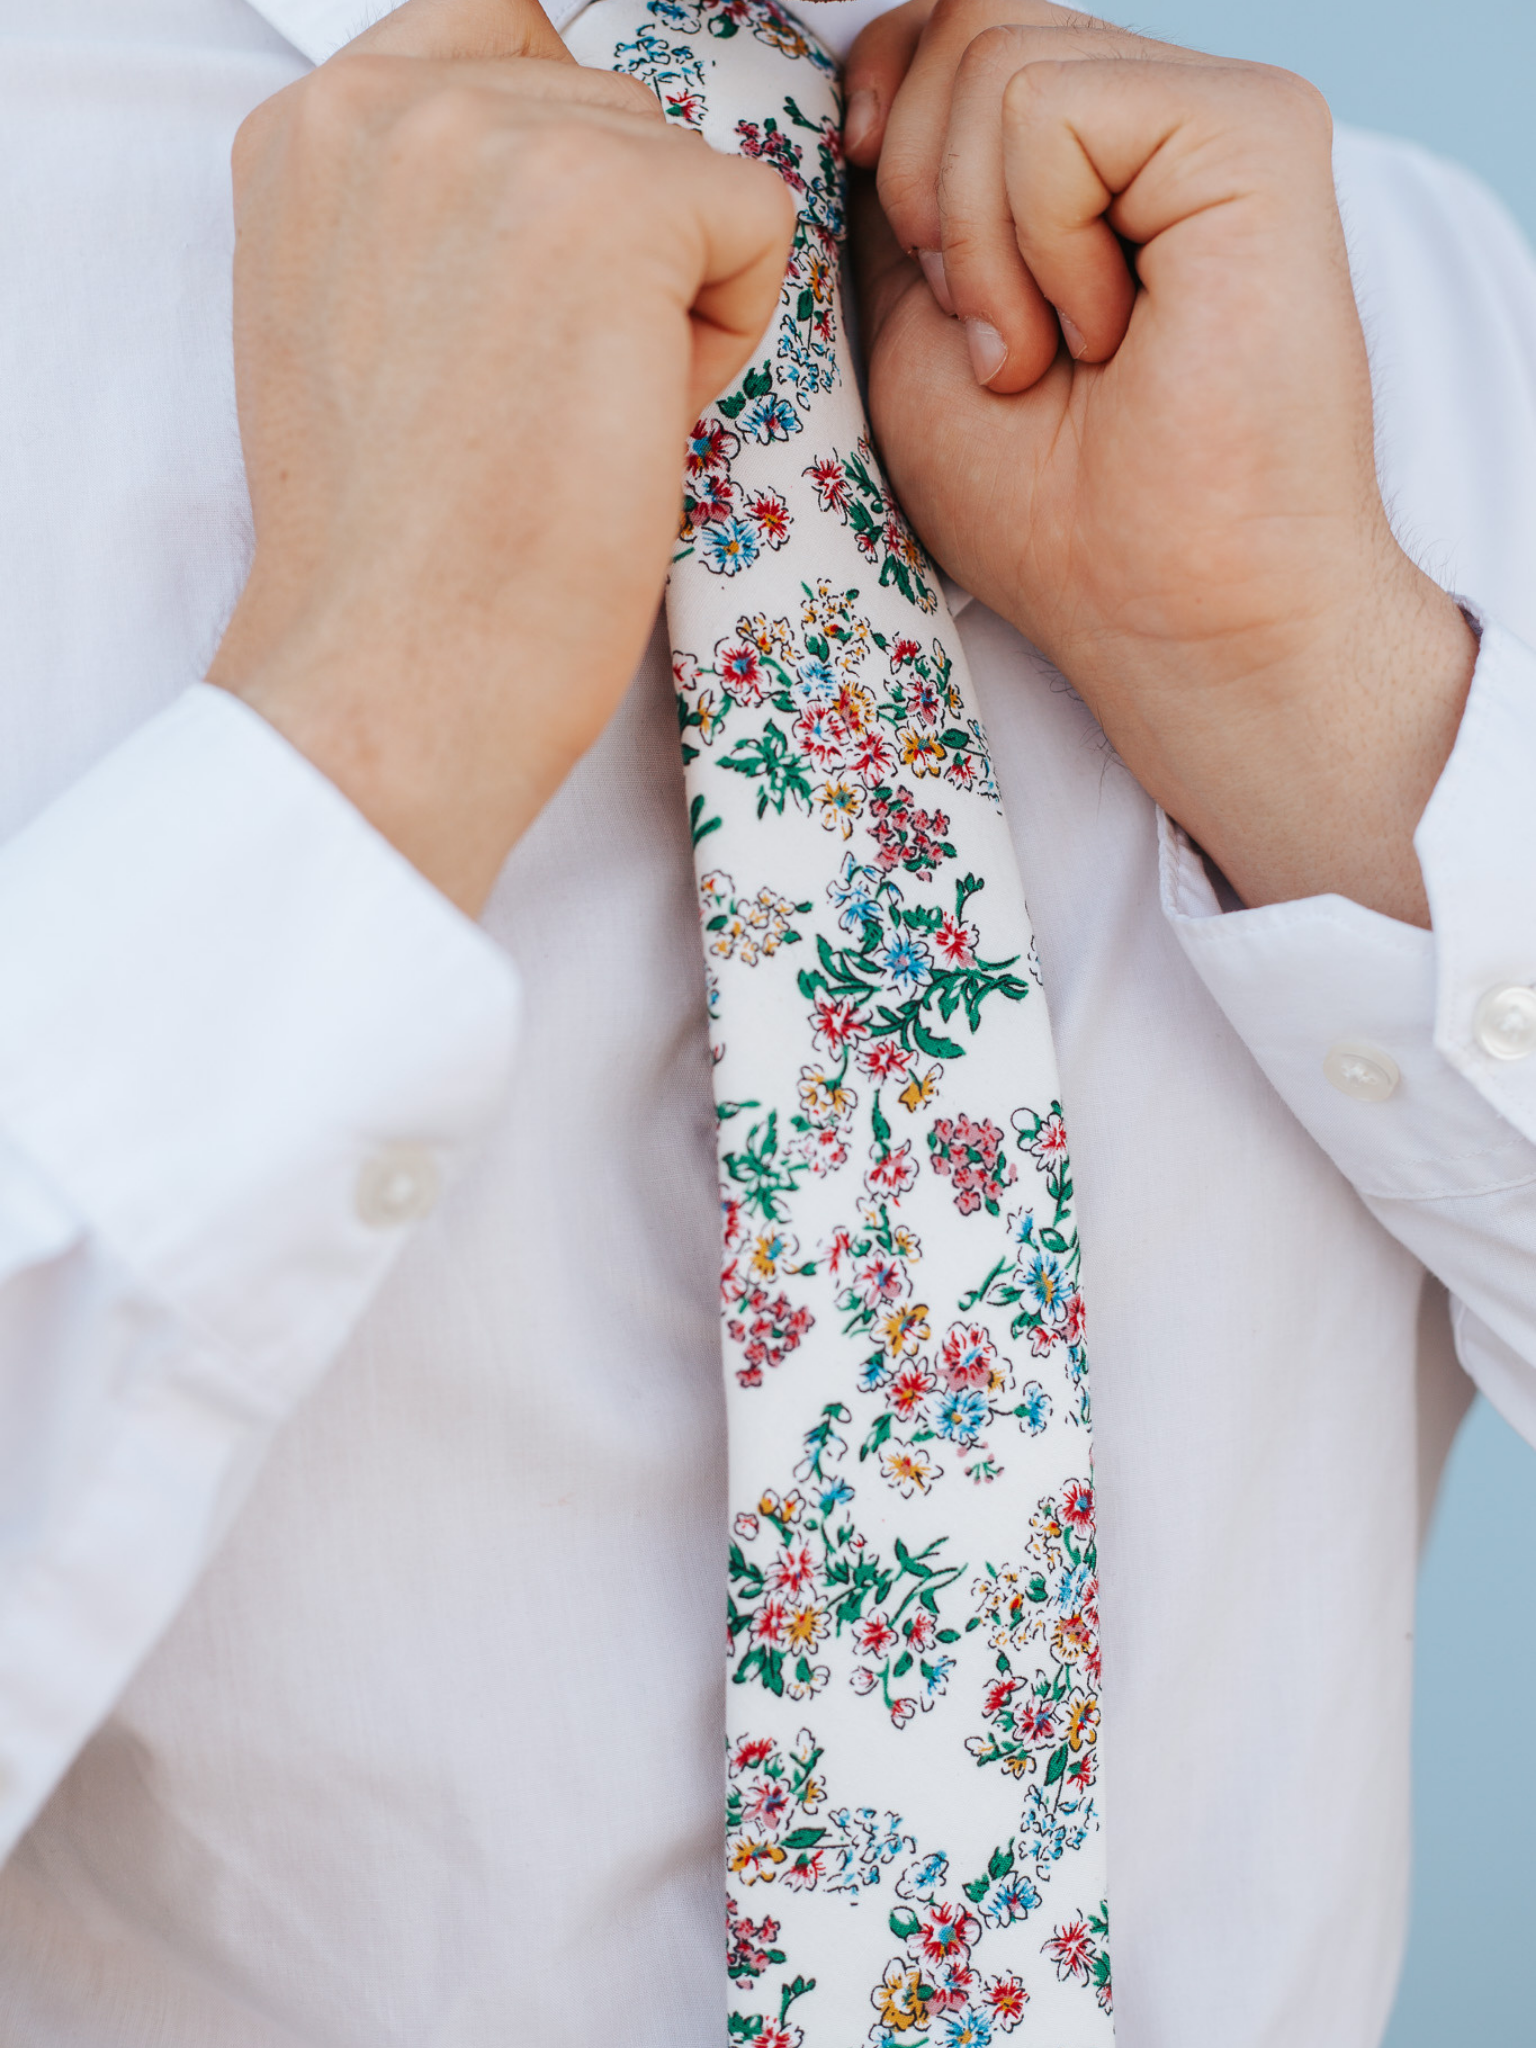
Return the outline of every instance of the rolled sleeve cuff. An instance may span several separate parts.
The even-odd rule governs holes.
[[[199,685],[116,749],[0,852],[0,1127],[92,1231],[170,1307],[218,1341],[205,1353],[238,1360],[242,1397],[273,1414],[287,1407],[337,1348],[390,1261],[406,1223],[487,1123],[503,1094],[512,1054],[518,991],[508,959],[392,849],[316,768],[235,697]]]

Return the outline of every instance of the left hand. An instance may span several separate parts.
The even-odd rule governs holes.
[[[868,201],[859,238],[873,423],[894,485],[926,541],[949,573],[1028,636],[1078,687],[1128,767],[1219,864],[1247,904],[1335,891],[1408,922],[1429,923],[1411,835],[1453,744],[1476,652],[1459,608],[1404,555],[1391,533],[1376,482],[1370,378],[1332,181],[1330,117],[1320,95],[1292,74],[1156,45],[1036,0],[912,0],[865,30],[847,65],[852,160],[879,164],[880,209]]]

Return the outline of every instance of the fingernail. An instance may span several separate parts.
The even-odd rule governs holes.
[[[1086,355],[1087,349],[1086,339],[1074,321],[1058,308],[1058,318],[1070,355],[1075,359],[1080,359]]]
[[[942,252],[935,250],[918,250],[916,254],[921,268],[935,300],[946,315],[954,316],[955,308],[949,291]]]
[[[998,330],[988,322],[973,318],[965,321],[964,325],[975,377],[980,385],[986,386],[1001,370],[1007,358],[1007,349]]]
[[[869,88],[859,88],[853,92],[847,104],[844,123],[844,144],[846,152],[851,154],[861,149],[874,131],[878,119],[879,103],[877,95]]]

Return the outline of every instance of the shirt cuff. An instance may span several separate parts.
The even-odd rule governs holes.
[[[286,1410],[335,1351],[391,1259],[404,1224],[430,1207],[440,1181],[494,1113],[507,1081],[518,1000],[508,959],[403,859],[312,764],[236,697],[200,684],[118,747],[0,852],[0,1129],[116,1256],[232,1363],[242,1403],[273,1414]]]
[[[1458,740],[1415,836],[1435,929],[1419,931],[1334,894],[1223,914],[1199,855],[1177,825],[1159,816],[1163,909],[1194,968],[1293,1113],[1366,1198],[1427,1201],[1493,1192],[1536,1177],[1536,1021],[1525,1057],[1502,1059],[1487,1050],[1490,993],[1518,988],[1512,1014],[1492,1013],[1507,1036],[1515,1031],[1536,969],[1536,657],[1491,623],[1486,627]]]

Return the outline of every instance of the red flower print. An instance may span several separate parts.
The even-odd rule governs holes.
[[[959,1905],[948,1902],[938,1902],[929,1907],[915,1937],[924,1959],[938,1966],[952,1959],[963,1961],[980,1935],[980,1923]]]
[[[789,1624],[789,1614],[785,1603],[775,1598],[765,1601],[752,1618],[752,1640],[774,1647],[781,1647],[786,1642]]]
[[[799,1549],[786,1550],[770,1570],[767,1580],[774,1591],[797,1595],[814,1582],[816,1569],[809,1546],[802,1545]]]
[[[983,1996],[983,2002],[1003,2031],[1010,2032],[1023,2017],[1029,1994],[1021,1979],[1014,1975],[1007,1973],[989,1981]]]
[[[728,1969],[729,1977],[749,1988],[758,1976],[768,1969],[776,1959],[771,1952],[780,1932],[779,1923],[767,1915],[756,1923],[742,1913],[735,1897],[727,1896]]]
[[[1063,1491],[1060,1512],[1062,1522],[1082,1539],[1092,1534],[1094,1527],[1094,1501],[1092,1485],[1087,1481],[1074,1480],[1068,1482]]]
[[[1060,1113],[1053,1110],[1042,1122],[1038,1132],[1027,1149],[1045,1165],[1064,1161],[1067,1156],[1067,1142],[1064,1121]]]
[[[986,1690],[982,1709],[984,1717],[993,1717],[1005,1707],[1020,1684],[1019,1680],[1010,1678],[1005,1680],[995,1680]]]
[[[1053,1709],[1046,1702],[1035,1699],[1028,1699],[1014,1711],[1014,1732],[1018,1739],[1033,1745],[1042,1746],[1055,1741],[1057,1730]]]
[[[821,509],[825,512],[836,512],[846,517],[850,499],[851,485],[842,464],[834,458],[819,458],[802,473],[812,482]]]
[[[866,1186],[872,1194],[885,1194],[893,1201],[898,1201],[916,1182],[918,1171],[916,1162],[911,1156],[911,1142],[906,1140],[897,1149],[884,1151],[866,1174]]]
[[[746,707],[754,707],[761,703],[763,690],[763,671],[759,651],[749,643],[720,642],[716,649],[716,671],[722,683],[734,701]]]
[[[898,1301],[909,1291],[910,1282],[903,1262],[881,1252],[872,1257],[860,1270],[854,1283],[855,1293],[866,1307],[873,1309]]]
[[[902,1626],[902,1633],[913,1652],[920,1653],[932,1647],[937,1637],[938,1621],[925,1609],[916,1607]]]
[[[914,1053],[888,1037],[860,1049],[857,1062],[864,1073],[877,1081],[906,1078],[914,1057]]]
[[[771,1737],[753,1738],[745,1738],[737,1745],[733,1755],[731,1767],[733,1773],[757,1768],[771,1756],[774,1746]]]
[[[856,1045],[868,1036],[868,1016],[856,1008],[852,1000],[847,998],[833,998],[823,991],[815,997],[812,1023],[813,1033],[820,1049],[832,1055],[838,1054],[845,1045]]]
[[[946,913],[937,932],[933,935],[933,942],[936,950],[946,965],[953,968],[968,968],[975,965],[979,931],[976,926]]]
[[[691,480],[700,479],[709,474],[724,471],[740,449],[739,437],[716,418],[704,418],[696,422],[689,440],[685,460],[685,474]]]
[[[903,1418],[909,1418],[920,1409],[926,1397],[935,1387],[934,1375],[921,1363],[915,1363],[905,1368],[891,1383],[886,1393],[890,1407]]]
[[[1072,1294],[1064,1303],[1064,1316],[1063,1333],[1069,1346],[1075,1348],[1084,1343],[1085,1329],[1085,1301],[1080,1291]]]
[[[1087,1921],[1080,1917],[1060,1928],[1043,1944],[1043,1951],[1055,1962],[1059,1980],[1065,1981],[1069,1977],[1080,1977],[1087,1982],[1094,1957],[1094,1946]]]
[[[942,1344],[938,1362],[945,1386],[952,1390],[967,1388],[985,1389],[991,1385],[998,1354],[984,1325],[956,1323],[952,1325]]]
[[[931,1973],[934,1981],[930,2005],[935,2012],[961,2007],[969,2003],[976,1981],[976,1973],[962,1961],[951,1961]]]
[[[775,491],[763,489],[746,501],[746,512],[756,525],[760,537],[770,549],[777,550],[788,541],[791,521],[786,501]]]
[[[891,1703],[890,1716],[894,1725],[899,1729],[905,1726],[914,1716],[917,1710],[916,1701],[910,1697],[900,1697]]]
[[[920,643],[914,639],[904,637],[896,640],[890,651],[890,666],[893,673],[903,666],[911,663],[921,652]]]
[[[883,1614],[877,1611],[865,1617],[858,1625],[855,1635],[855,1642],[859,1654],[876,1657],[884,1656],[900,1639]]]

